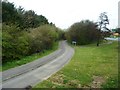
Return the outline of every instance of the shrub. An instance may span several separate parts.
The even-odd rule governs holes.
[[[12,60],[18,60],[25,56],[37,53],[42,52],[47,49],[51,49],[53,46],[55,41],[58,40],[59,36],[58,31],[57,33],[57,28],[54,26],[48,25],[44,25],[34,29],[32,29],[28,31],[22,30],[18,27],[14,25],[7,25],[3,24],[2,41],[2,55],[3,63],[8,62]]]
[[[25,31],[23,32],[24,31],[19,31],[21,30],[17,27],[13,25],[10,26],[3,24],[2,33],[2,57],[3,63],[11,60],[18,59],[19,59],[23,56],[27,55],[28,51],[28,46],[29,44],[27,39],[28,39],[27,35],[25,35]]]
[[[58,37],[58,33],[56,32],[56,28],[53,26],[48,25],[44,25],[42,26],[41,26],[30,31],[29,35],[30,41],[30,51],[28,52],[33,53],[37,53],[43,51],[44,49],[48,49],[52,48],[52,46],[55,41]]]

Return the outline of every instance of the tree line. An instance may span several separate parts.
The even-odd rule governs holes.
[[[2,61],[3,63],[10,62],[14,60],[19,60],[24,57],[27,56],[37,53],[41,53],[45,51],[44,50],[52,49],[53,46],[55,42],[56,42],[62,38],[63,31],[55,26],[52,22],[49,23],[47,18],[45,16],[41,15],[37,15],[34,11],[30,10],[29,11],[25,11],[22,7],[16,8],[14,4],[7,1],[2,1],[2,23],[3,21],[2,28]]]
[[[18,7],[20,8],[16,8],[14,4],[7,1],[2,1],[2,22],[4,23],[5,22],[7,24],[14,24],[21,28],[21,29],[30,28],[34,28],[44,24],[49,24],[48,20],[45,16],[41,15],[37,15],[33,10],[24,11],[26,10],[20,6]],[[52,24],[51,22],[50,24]]]

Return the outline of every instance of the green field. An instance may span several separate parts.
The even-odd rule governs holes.
[[[36,85],[34,88],[102,88],[100,87],[109,88],[113,88],[117,87],[118,81],[117,77],[118,75],[118,43],[116,42],[111,43],[113,44],[104,44],[97,47],[96,44],[92,44],[83,46],[74,46],[75,52],[75,53],[71,61],[63,68],[55,74],[53,75],[48,79]]]
[[[33,61],[44,56],[48,55],[58,49],[58,42],[56,42],[53,47],[52,49],[48,50],[44,50],[44,53],[40,53],[34,54],[30,56],[27,56],[19,60],[13,60],[12,62],[8,62],[4,64],[2,64],[2,71],[15,67],[28,63]]]

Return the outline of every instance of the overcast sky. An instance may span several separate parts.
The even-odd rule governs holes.
[[[92,21],[97,21],[100,14],[100,13],[105,12],[107,12],[110,22],[109,28],[116,28],[118,25],[118,1],[120,0],[7,0],[10,2],[14,2],[14,3],[18,8],[18,6],[22,6],[25,10],[33,10],[39,15],[43,15],[47,18],[49,22],[53,22],[56,26],[60,28],[65,29],[72,25],[73,23],[88,19]]]

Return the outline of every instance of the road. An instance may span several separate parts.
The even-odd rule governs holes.
[[[58,50],[53,53],[49,55],[34,61],[25,65],[20,66],[16,68],[11,69],[3,72],[2,77],[3,78],[2,81],[3,81],[2,83],[2,87],[5,88],[24,88],[30,85],[31,86],[33,86],[42,81],[48,78],[53,74],[55,73],[62,68],[65,64],[69,62],[69,61],[72,57],[74,53],[74,49],[67,45],[66,41],[62,41],[59,46],[60,46]]]
[[[114,41],[120,41],[120,38],[112,38],[108,37],[104,39]]]

